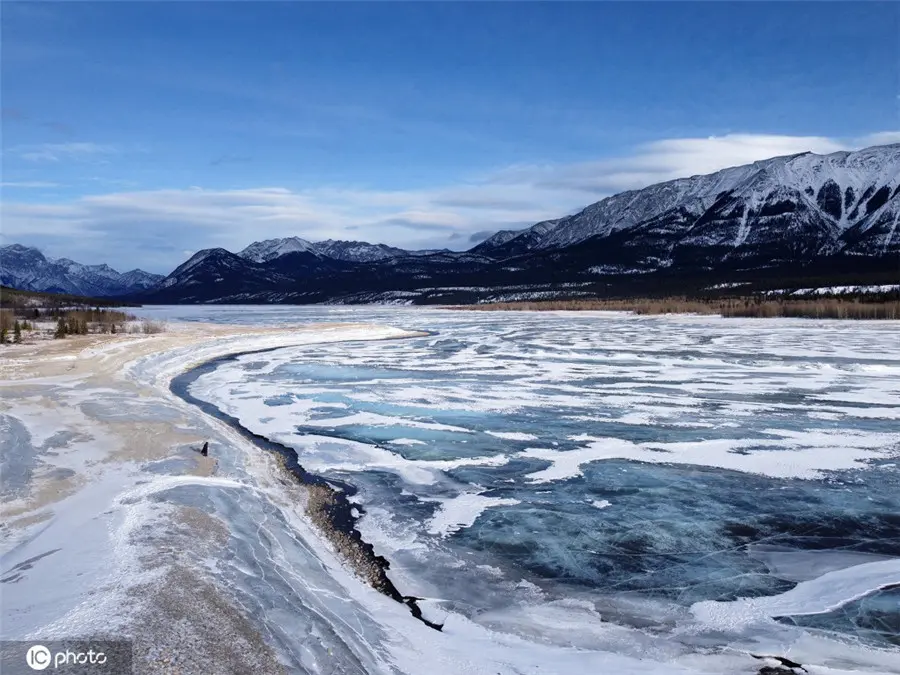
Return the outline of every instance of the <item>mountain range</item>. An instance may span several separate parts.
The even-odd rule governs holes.
[[[310,242],[298,237],[281,238],[255,242],[237,254],[241,257],[261,264],[286,254],[296,252],[311,252],[321,257],[350,262],[376,262],[392,258],[407,256],[421,256],[439,253],[452,253],[447,249],[438,249],[412,251],[384,245],[355,241],[327,240],[320,242]]]
[[[144,302],[456,302],[608,294],[618,288],[649,289],[738,278],[754,279],[800,273],[835,278],[843,274],[877,273],[900,276],[900,143],[826,155],[807,153],[769,159],[704,175],[678,179],[608,197],[573,215],[538,223],[520,231],[500,231],[465,253],[446,250],[409,251],[380,244],[339,241],[310,242],[297,237],[256,242],[236,254],[219,248],[199,251],[162,280],[137,270],[121,277],[134,276],[132,295]],[[110,268],[79,266],[94,278]],[[73,268],[71,261],[46,261],[47,265]],[[20,287],[3,269],[3,283]],[[4,269],[10,246],[0,250]],[[68,278],[81,278],[73,270]]]
[[[163,275],[148,273],[138,268],[125,273],[120,273],[105,264],[95,265],[84,265],[65,258],[53,259],[45,257],[38,249],[17,244],[0,247],[0,284],[23,290],[63,293],[97,297],[129,295],[157,287],[165,279]]]

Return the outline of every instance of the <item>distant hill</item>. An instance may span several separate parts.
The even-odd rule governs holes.
[[[144,291],[157,285],[165,278],[161,275],[153,274],[137,269],[122,274],[106,265],[83,265],[66,258],[48,259],[36,248],[13,244],[0,247],[0,284],[17,289],[102,297],[126,295]]]

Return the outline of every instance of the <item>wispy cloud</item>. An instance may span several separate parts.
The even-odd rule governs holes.
[[[888,131],[871,134],[858,140],[865,146],[884,145],[900,143],[900,131]]]
[[[477,244],[485,240],[491,236],[496,233],[496,230],[480,230],[470,234],[467,241],[471,244]]]
[[[27,161],[34,162],[59,162],[65,160],[81,160],[119,153],[117,146],[99,144],[90,142],[67,142],[65,143],[48,143],[33,145],[17,146],[9,151]]]
[[[663,180],[697,174],[780,155],[811,151],[823,153],[900,140],[900,132],[882,132],[855,139],[742,134],[707,138],[667,139],[641,146],[625,157],[573,164],[513,166],[472,178],[468,183],[413,190],[381,190],[339,187],[326,187],[297,190],[275,187],[220,190],[199,188],[131,191],[85,196],[66,203],[43,204],[5,201],[1,209],[7,241],[43,237],[77,257],[80,247],[91,253],[90,260],[117,260],[124,266],[145,266],[157,271],[168,271],[183,260],[182,251],[217,246],[238,250],[254,240],[295,235],[314,240],[333,238],[362,239],[399,246],[425,248],[476,243],[499,229],[516,229],[573,212],[609,194],[645,186]]]
[[[526,182],[542,188],[576,190],[594,195],[615,193],[677,178],[710,173],[732,166],[747,164],[777,156],[791,155],[808,151],[823,154],[900,141],[900,132],[888,131],[851,139],[838,139],[815,136],[795,136],[748,134],[733,134],[719,137],[668,139],[649,143],[638,147],[633,155],[627,157],[562,165],[525,165],[510,167],[498,173],[489,180],[516,185]]]
[[[62,187],[59,183],[43,181],[5,181],[0,183],[0,187],[7,188],[39,189],[44,188],[51,188]]]

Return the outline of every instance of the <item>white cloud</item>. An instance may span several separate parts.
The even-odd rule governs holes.
[[[746,164],[778,156],[791,155],[809,151],[822,154],[900,141],[900,132],[882,132],[854,139],[844,140],[825,137],[748,134],[732,134],[718,137],[670,139],[653,142],[638,147],[633,156],[558,166],[526,166],[512,167],[497,175],[494,180],[516,184],[526,182],[549,188],[565,188],[579,190],[593,194],[611,194],[677,178],[710,173],[729,167]]]
[[[10,150],[22,159],[33,162],[58,162],[64,160],[75,160],[118,153],[118,149],[114,146],[87,142],[70,142],[66,143],[46,143],[37,145],[19,146]]]
[[[9,188],[36,189],[60,187],[60,183],[41,181],[5,181],[0,183],[0,187]]]
[[[900,143],[900,131],[886,131],[870,134],[860,138],[858,140],[860,147],[865,147]]]
[[[414,248],[468,245],[474,235],[501,229],[514,229],[571,213],[609,194],[683,176],[705,173],[774,156],[810,151],[823,153],[900,140],[900,132],[882,132],[855,139],[744,134],[705,138],[667,139],[641,146],[627,157],[572,164],[510,167],[477,177],[468,183],[417,190],[393,191],[340,187],[327,187],[293,191],[279,186],[214,191],[195,186],[182,189],[119,192],[81,197],[67,203],[47,204],[6,201],[1,207],[6,241],[42,242],[71,257],[88,262],[109,262],[123,267],[146,266],[156,271],[168,271],[184,260],[185,252],[213,246],[237,251],[255,240],[295,235],[310,239],[356,239]],[[58,144],[50,147],[85,153],[100,152],[92,144]]]

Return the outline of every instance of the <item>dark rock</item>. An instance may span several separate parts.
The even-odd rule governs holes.
[[[780,662],[780,666],[765,666],[759,670],[759,675],[796,675],[798,670],[804,672],[808,672],[801,664],[785,657],[770,655],[759,655],[750,653],[750,657],[761,660],[770,659]]]

